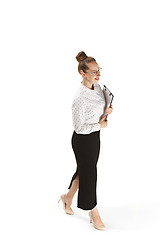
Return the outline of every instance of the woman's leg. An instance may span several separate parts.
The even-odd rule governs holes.
[[[97,206],[93,208],[90,212],[91,212],[91,217],[92,215],[93,221],[94,221],[96,225],[100,225],[103,224],[102,220],[98,211]]]
[[[73,198],[79,186],[79,179],[78,174],[75,179],[74,179],[70,188],[68,192],[68,194],[67,192],[64,196],[66,203],[66,209],[69,209],[72,203]]]

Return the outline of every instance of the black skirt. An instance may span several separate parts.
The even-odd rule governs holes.
[[[97,164],[100,151],[100,130],[87,134],[77,134],[74,130],[71,141],[77,165],[77,169],[72,178],[69,186],[68,188],[69,190],[71,186],[73,181],[76,177],[78,174],[79,180],[79,187],[78,192],[77,207],[80,208],[84,210],[90,210],[94,208],[97,204],[97,196],[96,192],[97,182]]]

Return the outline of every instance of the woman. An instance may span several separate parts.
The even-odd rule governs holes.
[[[104,115],[105,101],[103,93],[101,88],[98,83],[100,75],[100,69],[95,59],[86,55],[82,50],[76,57],[76,58],[79,63],[78,67],[78,71],[82,76],[83,80],[81,83],[79,88],[74,97],[72,108],[72,115],[74,130],[72,137],[72,147],[74,152],[77,165],[77,169],[72,178],[70,184],[68,188],[69,189],[68,193],[61,195],[59,201],[62,200],[65,213],[74,214],[71,206],[74,195],[79,187],[78,196],[77,207],[86,210],[90,210],[89,214],[90,220],[93,224],[95,228],[101,230],[105,230],[106,228],[102,221],[97,208],[97,197],[96,193],[97,177],[97,163],[99,155],[100,149],[100,132],[101,128],[107,127],[107,122]],[[112,106],[106,109],[106,113],[110,114],[113,110]]]

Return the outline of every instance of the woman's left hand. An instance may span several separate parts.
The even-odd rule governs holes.
[[[113,110],[113,106],[111,105],[110,109],[109,107],[107,107],[106,112],[107,114],[111,114]]]

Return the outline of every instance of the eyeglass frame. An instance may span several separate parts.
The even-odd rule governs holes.
[[[100,73],[100,69],[102,69],[100,66],[98,71],[94,71],[93,69],[93,72],[86,72],[84,73],[89,73],[93,75],[97,75],[98,73],[99,71]]]

